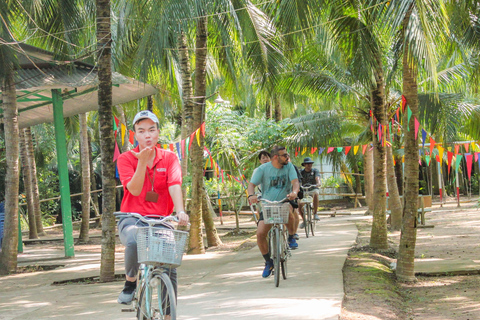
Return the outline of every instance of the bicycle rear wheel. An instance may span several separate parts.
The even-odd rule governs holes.
[[[137,318],[143,320],[162,320],[169,315],[171,320],[176,320],[176,301],[174,289],[170,279],[167,273],[161,270],[154,270],[149,281],[143,283],[139,296],[137,315]]]
[[[280,276],[280,271],[281,249],[280,230],[278,227],[274,227],[273,238],[273,243],[274,255],[273,259],[274,263],[274,276],[275,286],[277,287],[279,286]]]

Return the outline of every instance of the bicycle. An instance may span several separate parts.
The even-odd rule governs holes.
[[[313,216],[313,198],[312,193],[313,195],[313,189],[317,187],[316,185],[306,185],[301,187],[304,189],[304,198],[300,200],[303,205],[304,203],[303,209],[304,222],[305,234],[308,239],[310,232],[312,236],[315,236],[316,221]]]
[[[282,274],[283,279],[287,280],[287,261],[291,254],[288,244],[288,232],[285,226],[288,222],[290,211],[290,206],[288,202],[285,203],[286,198],[280,201],[270,201],[259,197],[258,200],[262,202],[262,211],[264,220],[264,224],[273,224],[273,225],[269,232],[269,248],[272,259],[274,263],[274,282],[276,287],[279,287],[280,277],[280,269]]]
[[[117,218],[130,217],[134,217],[148,225],[138,228],[137,237],[137,247],[138,261],[140,265],[137,278],[137,289],[133,300],[134,304],[134,309],[124,309],[121,311],[132,312],[136,312],[137,319],[146,320],[159,320],[168,319],[175,320],[177,315],[175,290],[169,276],[169,271],[173,268],[180,267],[188,236],[188,232],[176,230],[166,222],[173,221],[178,222],[177,217],[169,216],[160,218],[145,217],[137,213],[133,213],[115,212],[114,214]]]

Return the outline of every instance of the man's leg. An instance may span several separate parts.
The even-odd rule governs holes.
[[[318,207],[319,203],[319,196],[318,191],[314,193],[313,198],[313,209],[314,219],[319,220],[319,218],[317,214]]]
[[[293,207],[290,204],[290,210],[289,219],[287,225],[288,234],[289,234],[288,242],[291,249],[295,249],[298,248],[298,244],[297,244],[295,239],[294,238],[295,233],[296,229],[295,222],[295,215]]]
[[[124,218],[118,223],[119,237],[122,243],[125,247],[125,257],[124,261],[125,267],[126,281],[123,289],[117,301],[119,304],[130,304],[133,298],[136,288],[136,276],[138,272],[138,267],[139,267],[137,255],[137,243],[135,238],[137,231],[137,218]]]
[[[264,223],[262,214],[260,214],[260,219],[262,219],[258,222],[257,231],[257,244],[260,251],[265,261],[265,268],[262,274],[262,277],[266,278],[270,276],[272,272],[273,268],[273,262],[270,255],[268,243],[267,239],[268,233],[271,228],[271,225],[265,225]]]

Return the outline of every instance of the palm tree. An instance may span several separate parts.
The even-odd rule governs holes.
[[[111,31],[110,20],[110,0],[96,0],[97,41],[98,55],[97,59],[99,84],[98,95],[99,111],[100,143],[102,159],[103,208],[102,219],[102,249],[100,275],[100,282],[114,281],[115,243],[115,219],[113,213],[116,208],[115,187],[116,183],[115,176],[115,167],[113,162],[114,146],[115,142],[113,129],[112,88]]]
[[[18,203],[19,181],[19,139],[18,116],[18,110],[16,102],[16,95],[14,73],[16,58],[14,52],[14,41],[11,26],[11,19],[16,13],[17,5],[15,1],[2,1],[0,4],[0,15],[2,18],[2,23],[0,23],[0,38],[10,44],[2,44],[0,47],[0,79],[2,84],[3,116],[3,120],[5,133],[6,159],[6,179],[5,204],[4,237],[2,243],[2,251],[0,254],[0,274],[7,274],[16,271],[17,263],[18,235]]]
[[[87,113],[82,113],[84,114],[79,114],[80,134],[80,149],[81,157],[82,179],[82,197],[81,201],[82,205],[82,220],[79,238],[79,242],[88,242],[89,238],[89,229],[90,207],[90,201],[91,197],[90,192],[90,168],[89,153],[88,136]]]
[[[27,156],[27,147],[25,137],[25,129],[20,130],[20,155],[22,166],[23,179],[24,183],[24,187],[26,195],[27,205],[28,220],[29,230],[29,239],[38,239],[38,236],[36,226],[36,219],[34,211],[33,196],[33,192],[31,184],[31,173],[29,170],[29,162]]]

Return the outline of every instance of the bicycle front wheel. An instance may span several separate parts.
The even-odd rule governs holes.
[[[282,239],[282,248],[281,267],[283,279],[286,280],[287,278],[288,271],[287,268],[287,263],[289,251],[287,239],[288,237],[288,233],[285,229],[283,232]]]
[[[174,289],[171,281],[167,273],[162,271],[156,272],[156,269],[152,275],[151,279],[143,284],[139,294],[139,298],[137,314],[137,318],[143,320],[164,320],[169,315],[171,320],[176,320],[176,301]]]
[[[310,237],[309,236],[310,229],[311,225],[311,215],[310,204],[308,204],[305,206],[304,219],[304,225],[306,238]]]
[[[312,213],[311,220],[310,219],[311,223],[311,224],[310,228],[312,236],[315,236],[316,221],[314,216],[313,215]]]
[[[275,227],[273,235],[274,239],[273,238],[274,249],[274,251],[275,249],[273,261],[274,259],[274,276],[275,286],[277,287],[279,286],[280,276],[280,268],[281,252],[281,248],[280,229],[277,227]]]

